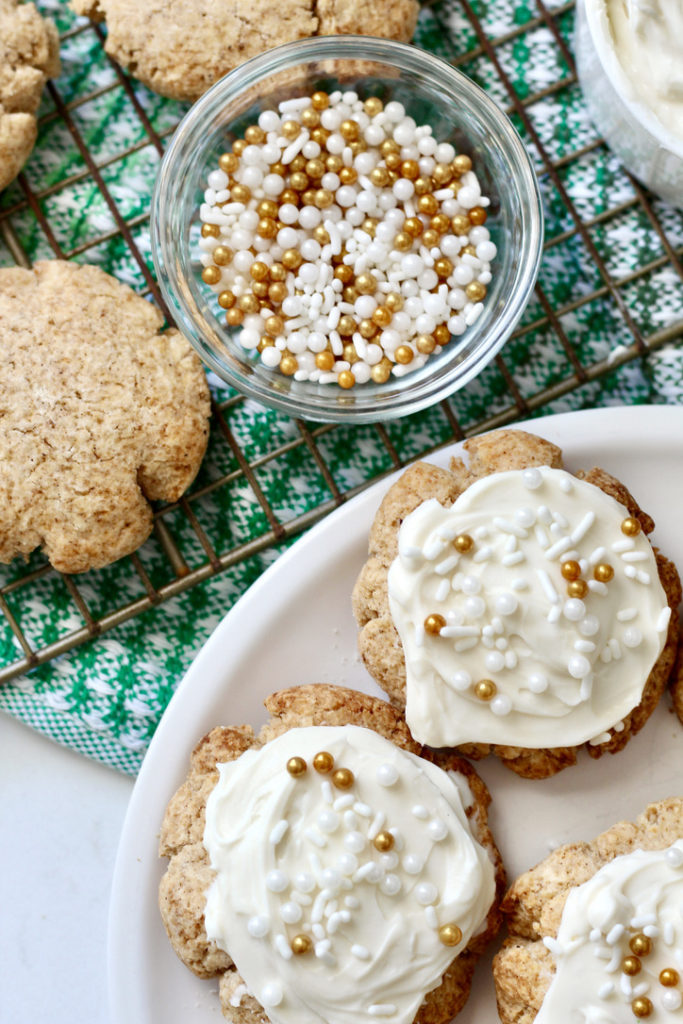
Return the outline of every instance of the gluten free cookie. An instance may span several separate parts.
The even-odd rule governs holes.
[[[417,0],[288,0],[276,4],[271,0],[157,0],[153,3],[141,3],[137,0],[72,0],[70,5],[76,13],[107,23],[106,51],[155,92],[175,99],[194,101],[219,79],[244,61],[280,44],[317,35],[361,34],[409,41],[414,31],[419,7]]]
[[[161,829],[160,854],[171,859],[160,886],[160,911],[174,950],[199,977],[217,977],[225,1019],[242,1024],[321,1024],[371,1024],[381,1018],[400,1024],[446,1024],[467,1000],[476,961],[499,925],[498,894],[503,881],[502,865],[487,824],[488,793],[471,766],[454,756],[433,757],[413,741],[397,711],[378,699],[338,687],[315,685],[281,691],[265,700],[272,718],[256,736],[248,726],[214,729],[195,748],[188,777],[170,802]]]
[[[163,319],[154,306],[96,267],[60,261],[38,262],[33,269],[0,269],[0,465],[0,561],[6,562],[41,545],[54,567],[68,574],[100,567],[136,549],[148,536],[153,525],[149,500],[176,500],[193,480],[204,453],[208,436],[209,392],[201,363],[184,337],[176,330],[162,331]]]
[[[20,3],[16,0],[0,0],[0,190],[9,184],[20,171],[30,154],[37,136],[36,114],[46,80],[59,74],[58,35],[54,23],[40,16],[33,3]]]
[[[672,1022],[682,1019],[683,991],[683,799],[675,797],[650,805],[634,823],[622,821],[591,841],[563,846],[514,882],[503,903],[510,934],[493,963],[499,1013],[502,1024],[559,1024],[564,1021],[580,1021],[595,1024],[627,1024],[642,1019]]]
[[[436,747],[455,747],[473,758],[493,753],[519,775],[542,779],[575,762],[578,748],[585,744],[592,757],[619,751],[647,720],[667,685],[675,655],[681,593],[677,571],[646,539],[655,524],[621,483],[599,468],[573,475],[563,470],[561,449],[540,438],[520,431],[501,430],[466,442],[467,462],[456,458],[448,470],[420,463],[407,471],[389,491],[377,514],[370,537],[370,555],[352,595],[362,657],[372,675],[404,714],[415,740]]]

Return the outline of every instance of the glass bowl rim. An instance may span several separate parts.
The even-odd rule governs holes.
[[[477,84],[440,57],[412,45],[370,36],[328,36],[302,39],[280,45],[246,61],[214,84],[190,109],[177,126],[164,155],[154,186],[150,219],[152,256],[162,295],[179,328],[205,362],[225,383],[248,397],[287,414],[314,421],[371,423],[411,414],[439,402],[471,381],[497,354],[520,319],[536,281],[543,249],[543,212],[538,181],[530,157],[509,118]],[[329,399],[326,393],[281,392],[249,370],[241,376],[217,357],[201,321],[183,292],[180,260],[165,252],[169,213],[168,199],[178,194],[176,163],[201,133],[203,123],[213,118],[221,106],[237,99],[264,78],[307,63],[318,63],[328,59],[378,62],[400,71],[430,72],[433,78],[446,76],[451,87],[475,105],[483,121],[495,129],[500,146],[513,169],[517,200],[524,222],[522,249],[518,253],[521,267],[516,286],[501,314],[480,341],[473,336],[474,347],[456,367],[444,360],[439,376],[424,374],[413,384],[410,374],[391,381],[392,388],[363,393],[367,385],[360,385],[351,393],[330,387]]]

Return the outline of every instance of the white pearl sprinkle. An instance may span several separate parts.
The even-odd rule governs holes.
[[[294,924],[301,920],[303,912],[299,904],[295,902],[288,902],[282,905],[280,912],[282,918],[285,923]]]
[[[268,934],[270,927],[270,922],[268,916],[258,915],[250,917],[247,923],[247,930],[250,935],[255,938],[261,938]]]
[[[427,827],[428,834],[433,841],[437,842],[443,840],[448,834],[448,828],[445,822],[440,819],[436,818],[430,821]]]
[[[499,716],[504,716],[510,713],[512,709],[512,703],[509,697],[504,694],[497,694],[491,701],[489,705],[491,712]]]
[[[260,1001],[264,1007],[276,1007],[282,1002],[284,995],[282,987],[276,980],[265,985],[262,989],[260,995]]]
[[[436,901],[438,895],[438,891],[435,885],[429,882],[423,882],[416,886],[414,891],[416,900],[420,905],[425,906],[432,904]]]
[[[287,876],[283,871],[275,869],[267,873],[265,881],[266,886],[270,891],[278,893],[285,891],[289,885],[289,880]]]
[[[384,787],[391,787],[398,781],[399,775],[397,770],[393,764],[386,763],[379,766],[376,773],[377,782]]]
[[[543,481],[542,475],[538,469],[534,468],[527,468],[522,474],[523,485],[530,490],[534,490],[539,488]]]
[[[529,676],[527,683],[529,689],[533,692],[539,694],[545,692],[548,687],[548,680],[546,676],[541,673],[534,673]]]
[[[344,844],[347,850],[353,853],[357,853],[363,850],[366,844],[366,838],[358,831],[352,829],[344,838]]]
[[[576,598],[571,598],[565,602],[563,609],[563,613],[566,618],[571,621],[578,621],[583,619],[585,615],[586,609],[584,602],[580,599]]]
[[[410,875],[417,875],[423,870],[423,862],[417,855],[411,854],[407,854],[403,859],[402,866],[406,873]]]
[[[569,657],[567,666],[569,673],[573,678],[581,679],[585,678],[591,672],[591,665],[587,658],[580,654],[576,654]]]

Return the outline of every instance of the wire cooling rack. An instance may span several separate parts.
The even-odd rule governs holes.
[[[543,193],[546,221],[545,254],[535,293],[522,322],[502,352],[474,384],[434,408],[400,422],[359,427],[307,424],[259,408],[215,380],[211,443],[205,464],[192,490],[177,503],[156,509],[152,540],[113,569],[76,577],[59,576],[39,554],[0,572],[0,681],[16,677],[221,573],[235,569],[242,590],[286,544],[347,499],[406,462],[465,436],[538,414],[593,405],[667,400],[667,369],[673,349],[683,340],[683,215],[649,194],[620,167],[586,117],[572,55],[573,3],[443,0],[423,7],[416,42],[442,56],[482,85],[511,116],[534,160]],[[181,106],[152,96],[104,54],[105,30],[70,16],[56,0],[46,0],[37,6],[59,23],[64,74],[48,87],[41,112],[38,148],[17,182],[0,197],[0,265],[30,266],[33,259],[56,257],[98,263],[165,309],[151,266],[148,226],[150,188],[167,140],[184,111]]]

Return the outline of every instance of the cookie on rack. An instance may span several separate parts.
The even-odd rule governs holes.
[[[286,0],[282,4],[268,0],[159,0],[151,5],[132,0],[71,0],[70,5],[75,12],[107,24],[106,51],[147,86],[162,95],[179,100],[194,101],[223,76],[244,61],[280,44],[318,35],[359,34],[409,41],[415,28],[419,6],[417,0],[319,0],[314,5],[306,0]]]
[[[30,269],[0,269],[0,392],[2,399],[0,431],[0,561],[5,562],[42,546],[54,567],[69,574],[107,564],[137,548],[152,531],[151,499],[177,500],[193,480],[204,453],[208,436],[209,392],[201,363],[185,338],[176,330],[162,331],[163,321],[158,309],[97,267],[61,261],[44,261]]]
[[[501,1024],[558,1024],[561,1020],[616,1024],[647,1018],[658,1021],[680,1019],[683,991],[683,799],[674,797],[652,804],[633,822],[620,822],[590,842],[580,842],[561,847],[516,880],[502,902],[510,934],[494,961],[494,976]]]
[[[493,753],[518,775],[545,778],[574,763],[583,744],[592,757],[619,751],[644,724],[667,687],[675,656],[681,588],[676,569],[647,539],[655,524],[621,483],[600,468],[574,474],[564,471],[559,447],[524,431],[500,430],[465,442],[465,459],[453,459],[449,470],[422,463],[409,468],[388,492],[376,516],[370,536],[369,557],[354,588],[353,609],[360,628],[359,644],[364,664],[395,705],[403,711],[414,739],[434,747],[453,747],[475,759]]]
[[[181,960],[200,977],[218,977],[223,1016],[237,1024],[319,1024],[321,1020],[368,1024],[385,1017],[398,1024],[445,1024],[462,1008],[468,996],[475,964],[500,924],[498,902],[505,875],[487,822],[488,792],[472,768],[453,754],[435,756],[414,742],[396,709],[376,698],[330,685],[308,685],[272,694],[264,704],[272,717],[256,736],[248,726],[214,729],[194,749],[188,777],[168,804],[161,831],[160,854],[171,859],[160,884],[160,910],[170,941]]]
[[[0,0],[0,190],[9,184],[21,170],[33,149],[37,134],[36,112],[40,103],[43,88],[48,78],[57,76],[60,71],[58,34],[53,22],[41,17],[33,3],[21,3],[17,0]]]

